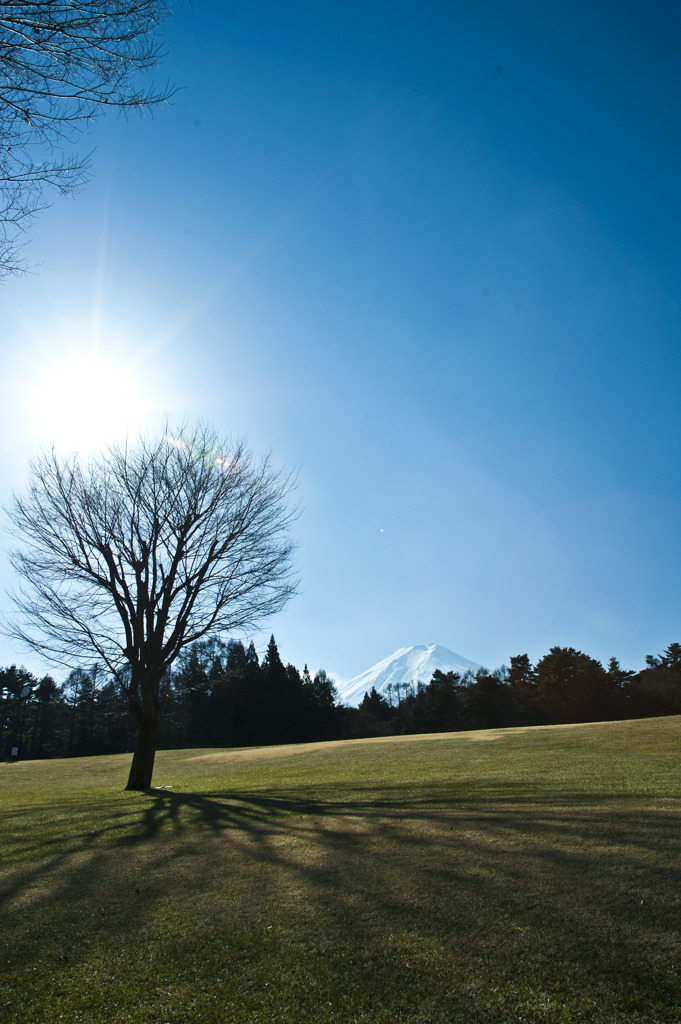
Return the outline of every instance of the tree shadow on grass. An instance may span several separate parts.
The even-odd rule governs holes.
[[[506,856],[531,857],[534,862],[582,865],[616,856],[618,863],[642,861],[652,872],[663,851],[680,848],[678,801],[668,800],[651,809],[646,800],[564,794],[556,799],[543,801],[516,794],[514,783],[472,794],[470,780],[459,787],[450,783],[417,795],[398,786],[366,786],[355,799],[340,799],[288,791],[277,793],[203,793],[149,790],[140,795],[140,807],[113,808],[93,823],[91,814],[84,810],[81,829],[75,812],[64,835],[45,827],[42,835],[21,834],[20,841],[34,853],[24,873],[19,866],[11,883],[0,890],[4,898],[11,898],[76,857],[80,873],[86,872],[89,858],[99,858],[103,863],[130,848],[143,847],[150,858],[182,853],[181,839],[200,840],[206,833],[242,848],[241,838],[249,841],[246,858],[272,846],[272,841],[288,837],[314,845],[332,867],[340,852],[373,843],[409,855],[444,845],[448,854],[440,866],[445,875],[454,853],[461,858],[483,855],[507,871],[522,870],[520,860],[513,869]]]
[[[485,978],[496,971],[507,977],[528,961],[539,978],[569,972],[585,987],[628,985],[638,992],[674,992],[664,967],[680,954],[678,928],[681,912],[681,821],[678,801],[562,794],[551,799],[530,799],[512,784],[472,794],[470,780],[414,792],[413,787],[366,787],[356,794],[335,799],[329,790],[202,793],[150,790],[122,809],[114,804],[98,824],[86,812],[70,821],[67,836],[46,832],[32,858],[6,875],[0,891],[8,909],[3,940],[13,961],[45,945],[45,933],[71,945],[77,935],[84,951],[91,937],[115,933],[122,942],[137,942],[170,905],[175,943],[179,921],[193,943],[219,933],[228,949],[230,929],[276,928],[294,944],[313,940],[332,949],[356,950],[361,958],[380,957],[392,941],[418,959],[420,950],[444,950],[449,961]],[[489,966],[495,950],[503,950],[498,963]]]

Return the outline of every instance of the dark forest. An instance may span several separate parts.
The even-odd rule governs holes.
[[[637,673],[622,669],[614,657],[605,669],[601,663],[576,649],[553,647],[534,667],[526,653],[512,658],[509,667],[463,675],[436,671],[428,684],[391,686],[386,693],[368,692],[357,709],[340,705],[335,685],[323,669],[314,674],[283,663],[273,636],[261,661],[252,643],[208,641],[190,646],[163,681],[159,741],[159,749],[254,746],[406,734],[627,719],[681,714],[681,644],[671,643],[661,656],[648,655],[645,669]],[[0,758],[6,760],[80,756],[129,752],[134,743],[134,724],[119,686],[99,667],[74,669],[60,685],[49,674],[40,679],[15,665],[0,670]]]

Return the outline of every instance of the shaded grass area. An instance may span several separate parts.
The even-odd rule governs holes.
[[[149,1022],[436,1022],[681,1022],[681,803],[681,718],[409,739],[228,752],[186,751],[159,754],[155,791],[138,795],[124,792],[127,756],[0,765],[0,895],[2,899],[0,1017],[7,1024],[66,1021]]]

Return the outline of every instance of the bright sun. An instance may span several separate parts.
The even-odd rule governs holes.
[[[54,358],[48,357],[31,379],[26,389],[32,430],[43,444],[53,443],[63,453],[75,450],[82,454],[93,451],[112,441],[123,440],[127,434],[133,434],[143,427],[150,409],[149,398],[143,394],[143,383],[139,380],[133,363],[114,358],[92,346],[79,351],[73,350]]]

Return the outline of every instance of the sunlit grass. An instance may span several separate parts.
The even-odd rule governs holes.
[[[681,1018],[679,923],[681,919],[680,751],[681,718],[646,721],[235,751],[162,752],[158,757],[154,793],[124,792],[129,756],[0,765],[0,878],[2,899],[0,1019],[7,1024],[66,1021],[139,1022],[380,1022],[678,1022]]]

